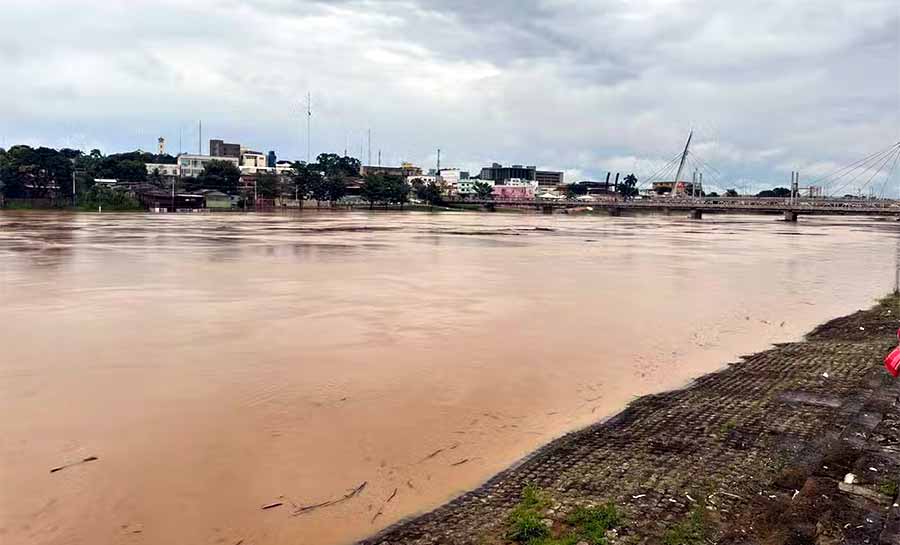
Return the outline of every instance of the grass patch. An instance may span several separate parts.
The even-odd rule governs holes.
[[[593,545],[604,545],[607,541],[606,532],[617,527],[621,524],[621,516],[614,503],[610,502],[601,506],[589,508],[579,507],[568,517],[567,522],[573,527],[572,531],[577,541],[585,541]]]
[[[598,507],[579,507],[565,520],[568,527],[564,532],[554,532],[544,521],[544,512],[551,504],[549,497],[542,490],[530,485],[524,488],[521,501],[509,515],[506,539],[524,545],[575,545],[580,542],[586,542],[592,545],[603,545],[607,543],[606,532],[620,525],[622,518],[616,506],[611,502]]]
[[[704,504],[698,504],[693,509],[688,517],[675,526],[671,528],[664,534],[663,539],[664,545],[705,545],[709,533],[710,533],[708,516]]]
[[[729,435],[737,426],[737,422],[733,419],[731,419],[721,425],[720,430],[721,435]]]
[[[898,483],[894,481],[886,481],[879,484],[878,491],[882,494],[894,498],[898,495]]]

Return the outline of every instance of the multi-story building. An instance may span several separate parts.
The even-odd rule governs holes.
[[[476,183],[483,183],[492,187],[494,186],[494,182],[490,180],[470,179],[460,179],[458,183],[455,186],[454,193],[463,196],[471,195],[475,194],[475,189],[474,187]]]
[[[270,150],[267,155],[267,164],[266,166],[270,168],[275,168],[277,164],[277,157],[275,152]]]
[[[229,157],[240,158],[241,156],[242,148],[240,144],[226,143],[221,140],[211,139],[209,142],[209,152],[210,156],[221,157]]]
[[[410,163],[404,162],[399,167],[364,165],[360,166],[360,176],[363,177],[370,174],[376,174],[398,176],[405,178],[409,178],[422,175],[422,169]]]
[[[547,171],[535,170],[535,180],[540,187],[555,188],[564,184],[564,173],[556,171]]]
[[[148,175],[154,174],[154,172],[158,172],[158,174],[166,179],[180,176],[180,170],[178,164],[147,163],[145,165]]]
[[[245,168],[248,172],[255,173],[268,170],[267,161],[267,157],[262,153],[257,151],[242,149],[240,157],[240,165],[243,171]]]
[[[556,187],[563,184],[564,176],[563,172],[551,171],[541,171],[537,170],[536,166],[526,166],[520,165],[504,166],[498,163],[494,163],[489,167],[484,167],[481,171],[480,178],[484,180],[491,180],[498,184],[505,184],[506,180],[518,179],[537,182],[540,186],[551,187]]]
[[[192,154],[182,154],[177,157],[177,165],[179,169],[179,176],[184,177],[196,177],[201,174],[206,164],[213,160],[228,162],[233,164],[237,167],[240,167],[240,160],[238,157],[222,156],[194,155]]]
[[[498,184],[502,184],[511,179],[535,180],[536,166],[524,166],[520,165],[504,166],[498,163],[494,163],[489,167],[484,167],[481,171],[480,178],[484,180],[490,180]]]

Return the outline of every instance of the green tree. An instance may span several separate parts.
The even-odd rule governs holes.
[[[324,153],[317,156],[317,162],[321,171],[323,171],[328,178],[339,176],[350,177],[359,176],[361,164],[359,160],[346,156],[342,157],[336,154],[330,153]]]
[[[724,195],[726,197],[737,197],[739,196],[738,192],[734,189],[727,189]]]
[[[438,182],[424,182],[418,181],[413,187],[418,198],[432,206],[444,204],[444,193],[442,185]]]
[[[475,195],[478,199],[487,200],[493,198],[493,186],[485,182],[478,181],[472,185]]]
[[[237,166],[228,161],[210,160],[205,165],[203,170],[197,179],[201,187],[208,189],[215,189],[228,194],[236,193],[241,173]]]
[[[139,210],[142,208],[139,202],[132,197],[126,192],[109,188],[104,186],[95,186],[79,197],[78,206],[81,210],[94,211],[101,207],[103,210],[114,211],[124,211]]]
[[[278,175],[266,172],[258,175],[256,179],[256,193],[259,198],[266,198],[270,199],[279,196],[280,182]]]
[[[344,197],[347,193],[347,184],[344,176],[341,175],[328,178],[324,184],[327,198],[332,205]]]
[[[769,198],[786,198],[791,196],[791,190],[783,187],[777,187],[771,190],[765,190],[758,193],[756,197]]]
[[[317,207],[321,207],[321,202],[327,200],[329,195],[329,190],[326,178],[322,177],[319,177],[314,180],[309,189],[309,193],[310,197],[316,200]]]
[[[53,196],[64,197],[71,196],[73,163],[62,154],[54,149],[42,147],[36,149],[22,145],[12,146],[6,153],[0,177],[3,181],[3,192],[6,197],[17,198],[27,197],[36,198],[44,198]]]
[[[575,183],[566,185],[566,192],[569,197],[575,197],[585,195],[588,193],[588,188],[584,184]]]
[[[408,182],[403,177],[394,175],[385,176],[386,191],[389,202],[398,203],[401,209],[409,201],[409,197],[412,188]]]
[[[625,200],[631,197],[637,196],[639,193],[637,187],[638,179],[633,173],[626,176],[618,185],[618,190]]]
[[[322,176],[318,169],[313,165],[309,165],[304,162],[295,162],[293,165],[292,183],[295,196],[299,201],[299,206],[303,207],[303,200],[311,195],[313,187],[321,186],[323,182]]]
[[[383,175],[379,174],[366,174],[360,188],[360,192],[363,199],[369,203],[369,208],[372,209],[375,204],[383,201],[386,194],[386,183]]]

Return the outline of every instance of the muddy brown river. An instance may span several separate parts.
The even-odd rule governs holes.
[[[791,225],[766,216],[706,216],[701,222],[665,216],[624,218],[455,213],[305,212],[299,215],[133,215],[0,212],[0,542],[12,544],[345,544],[455,497],[557,436],[615,413],[637,396],[678,387],[744,354],[797,338],[822,321],[867,306],[894,286],[898,223],[866,219],[808,218]],[[348,500],[302,513],[299,508],[339,499],[364,483],[366,487]]]

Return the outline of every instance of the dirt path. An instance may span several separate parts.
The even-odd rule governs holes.
[[[822,325],[801,342],[786,344],[746,358],[720,372],[705,376],[686,389],[642,398],[614,418],[556,440],[477,489],[432,512],[394,526],[361,544],[506,544],[510,513],[519,503],[525,485],[536,486],[552,499],[541,515],[558,535],[575,506],[613,501],[625,519],[608,537],[611,543],[677,543],[780,544],[899,543],[900,519],[896,505],[900,466],[900,387],[883,369],[882,359],[896,342],[900,304],[891,297],[875,307]],[[853,484],[841,484],[849,472],[855,475]]]

